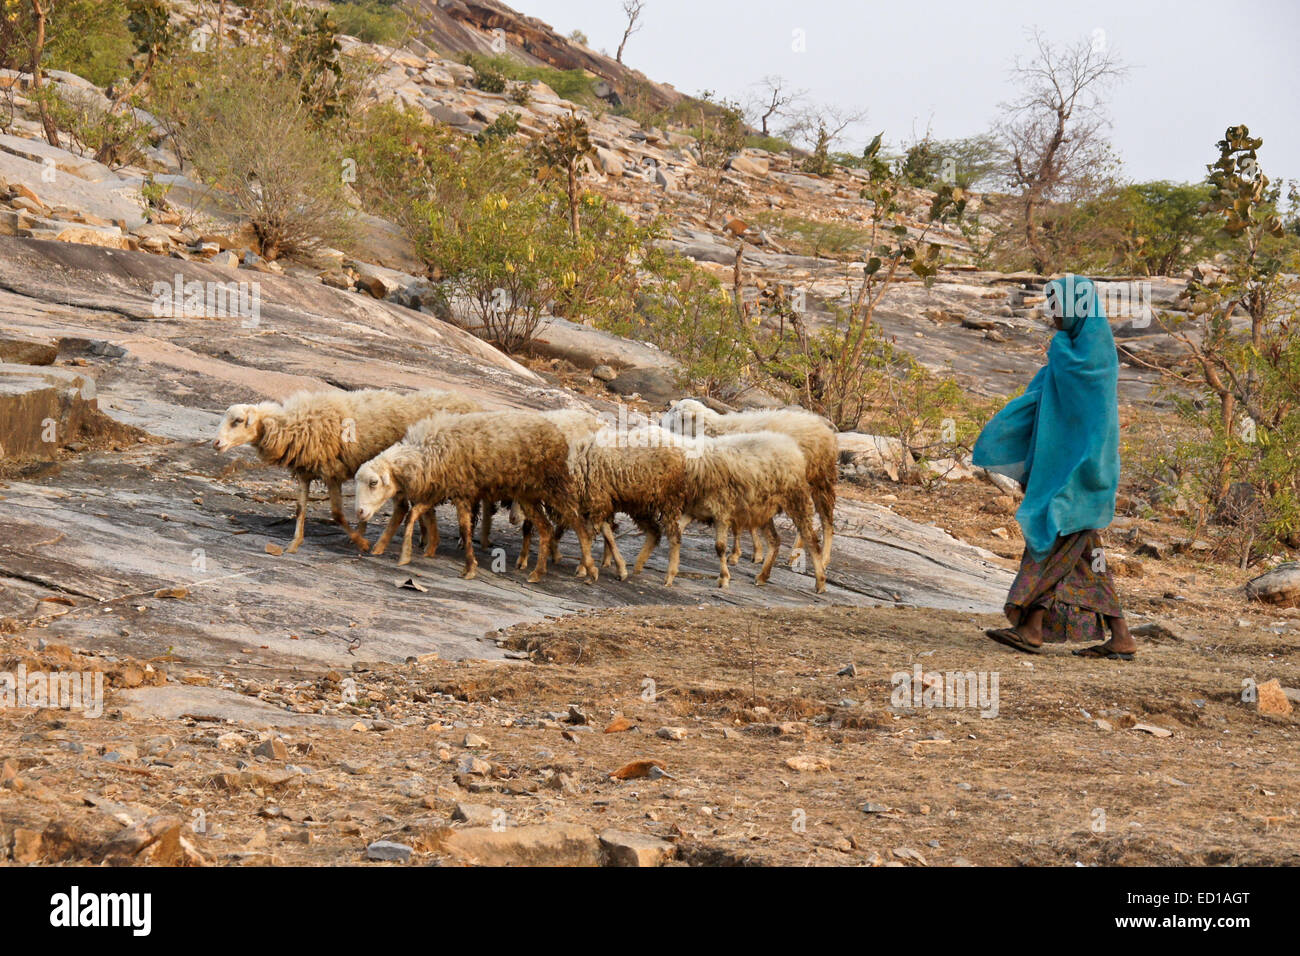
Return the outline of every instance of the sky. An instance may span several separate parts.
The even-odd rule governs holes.
[[[628,40],[623,62],[690,95],[708,89],[732,99],[744,99],[766,75],[777,74],[818,102],[867,111],[865,122],[847,132],[845,147],[858,149],[883,129],[887,144],[896,145],[930,133],[941,140],[985,132],[1015,91],[1009,71],[1016,57],[1030,52],[1026,30],[1036,26],[1059,45],[1082,39],[1105,43],[1129,68],[1108,95],[1112,140],[1127,179],[1197,181],[1217,155],[1215,144],[1228,126],[1243,123],[1264,140],[1258,161],[1272,180],[1300,178],[1300,6],[1295,0],[1095,0],[1089,4],[1003,0],[924,0],[908,3],[864,0],[645,0],[642,29]],[[582,29],[593,48],[615,54],[625,21],[620,0],[507,0],[516,10],[549,23],[563,34]]]

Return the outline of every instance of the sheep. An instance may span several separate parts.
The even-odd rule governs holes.
[[[508,411],[457,415],[435,415],[414,424],[401,440],[362,465],[356,475],[356,513],[359,521],[368,520],[385,501],[399,494],[410,509],[399,565],[410,563],[413,527],[430,508],[446,500],[454,503],[465,551],[464,579],[475,578],[478,566],[473,550],[472,513],[478,501],[512,500],[539,530],[539,552],[528,582],[537,583],[546,571],[552,527],[542,506],[576,528],[584,549],[589,549],[584,526],[578,519],[573,484],[567,468],[568,444],[555,424],[535,412]]]
[[[693,438],[685,447],[687,493],[684,514],[687,518],[714,523],[716,551],[721,565],[718,587],[728,588],[730,579],[727,540],[729,530],[742,531],[762,528],[770,546],[755,583],[762,585],[767,582],[781,543],[773,519],[780,510],[788,514],[803,540],[809,544],[816,577],[816,592],[826,590],[823,556],[812,521],[813,502],[807,476],[807,462],[794,438],[773,431]]]
[[[341,485],[353,476],[360,465],[400,439],[410,425],[435,412],[464,413],[482,411],[479,403],[455,393],[433,389],[410,393],[368,389],[351,392],[325,391],[296,393],[282,403],[236,404],[227,408],[213,446],[221,453],[243,444],[253,444],[264,463],[286,467],[297,477],[299,484],[294,537],[285,550],[294,554],[303,541],[309,491],[313,479],[323,481],[328,488],[332,516],[362,553],[369,550],[364,521],[354,531],[343,512]]]
[[[767,431],[788,435],[798,443],[807,463],[807,478],[819,520],[822,539],[821,554],[823,566],[829,566],[838,473],[838,447],[834,430],[824,418],[802,409],[739,412],[719,414],[697,400],[684,399],[672,404],[659,420],[662,427],[687,436],[732,434]],[[794,548],[799,549],[805,537],[802,533]],[[737,528],[736,557],[739,551],[739,532]],[[755,561],[759,560],[756,543]]]
[[[647,536],[633,568],[639,574],[663,533],[667,533],[671,547],[665,586],[671,586],[678,572],[681,537],[681,518],[686,498],[686,467],[684,451],[667,431],[663,442],[647,428],[629,432],[608,428],[571,446],[568,467],[577,484],[579,517],[587,523],[585,540],[591,541],[598,526],[606,540],[606,556],[612,554],[621,580],[628,576],[626,565],[612,537],[609,521],[617,511],[628,514]],[[585,549],[579,571],[593,581],[599,576],[589,550]]]
[[[538,413],[558,428],[571,448],[578,442],[595,434],[601,427],[601,420],[595,413],[580,409],[556,409]],[[521,569],[526,567],[531,547],[532,527],[530,522],[524,521],[521,529],[522,545],[516,566]],[[551,561],[559,561],[558,545],[564,531],[564,524],[556,524],[551,541]],[[485,502],[481,545],[486,546],[494,504]],[[521,519],[517,508],[510,506],[512,523],[518,524]]]

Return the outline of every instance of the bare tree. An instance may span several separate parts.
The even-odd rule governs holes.
[[[865,119],[867,111],[863,109],[853,109],[831,105],[812,105],[792,114],[791,121],[783,131],[788,138],[803,145],[812,150],[827,149],[836,142],[848,127]]]
[[[770,135],[769,124],[772,120],[783,117],[788,117],[795,112],[792,108],[803,100],[807,94],[806,90],[792,90],[787,88],[784,79],[778,75],[767,75],[756,86],[760,88],[751,99],[748,111],[753,123],[759,126],[763,136]]]
[[[1111,158],[1105,131],[1109,124],[1103,97],[1109,86],[1127,71],[1099,33],[1058,49],[1036,28],[1030,34],[1034,50],[1028,60],[1018,59],[1012,71],[1022,90],[1018,99],[1002,105],[1003,116],[996,131],[1010,155],[1008,178],[1012,187],[1020,191],[1020,210],[1026,245],[1036,270],[1044,271],[1049,260],[1041,239],[1039,215],[1043,204],[1079,197],[1095,184]]]
[[[31,60],[32,90],[37,104],[44,133],[49,144],[56,147],[60,146],[58,130],[50,114],[47,101],[42,94],[41,84],[42,80],[41,60],[43,55],[46,36],[46,29],[48,10],[48,0],[45,5],[39,0],[31,0],[34,17],[34,30],[31,46]]]
[[[625,46],[629,38],[641,29],[640,18],[645,6],[644,0],[624,0],[622,7],[623,11],[628,18],[626,27],[616,53],[616,61],[621,64]]]

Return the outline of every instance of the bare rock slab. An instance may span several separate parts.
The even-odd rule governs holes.
[[[490,866],[559,866],[596,867],[602,864],[602,845],[595,832],[586,827],[572,824],[542,824],[499,829],[488,827],[470,827],[462,829],[448,829],[442,832],[437,842],[441,850],[465,861]]]

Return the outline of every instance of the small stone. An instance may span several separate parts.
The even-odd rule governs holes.
[[[1256,707],[1257,713],[1284,716],[1290,714],[1292,710],[1292,704],[1284,690],[1277,679],[1272,679],[1258,685]]]
[[[676,847],[672,844],[651,835],[619,830],[609,829],[600,833],[599,837],[606,865],[622,867],[658,867],[675,855]]]
[[[484,750],[489,749],[489,744],[486,739],[476,734],[468,733],[464,737],[462,743],[462,747],[469,749],[479,749]]]
[[[592,377],[601,382],[609,382],[614,380],[617,376],[617,372],[609,365],[602,364],[594,367],[591,373]]]
[[[12,858],[15,863],[25,864],[38,862],[41,858],[43,837],[41,831],[22,828],[15,828],[13,832],[13,841]]]
[[[674,741],[686,740],[687,732],[684,728],[679,727],[664,727],[656,730],[656,736],[662,739]]]
[[[288,759],[288,748],[282,739],[278,737],[271,737],[257,746],[253,751],[254,755],[282,761]]]
[[[413,851],[412,847],[408,845],[385,840],[381,840],[368,845],[366,852],[367,859],[375,861],[392,862],[408,862]]]

